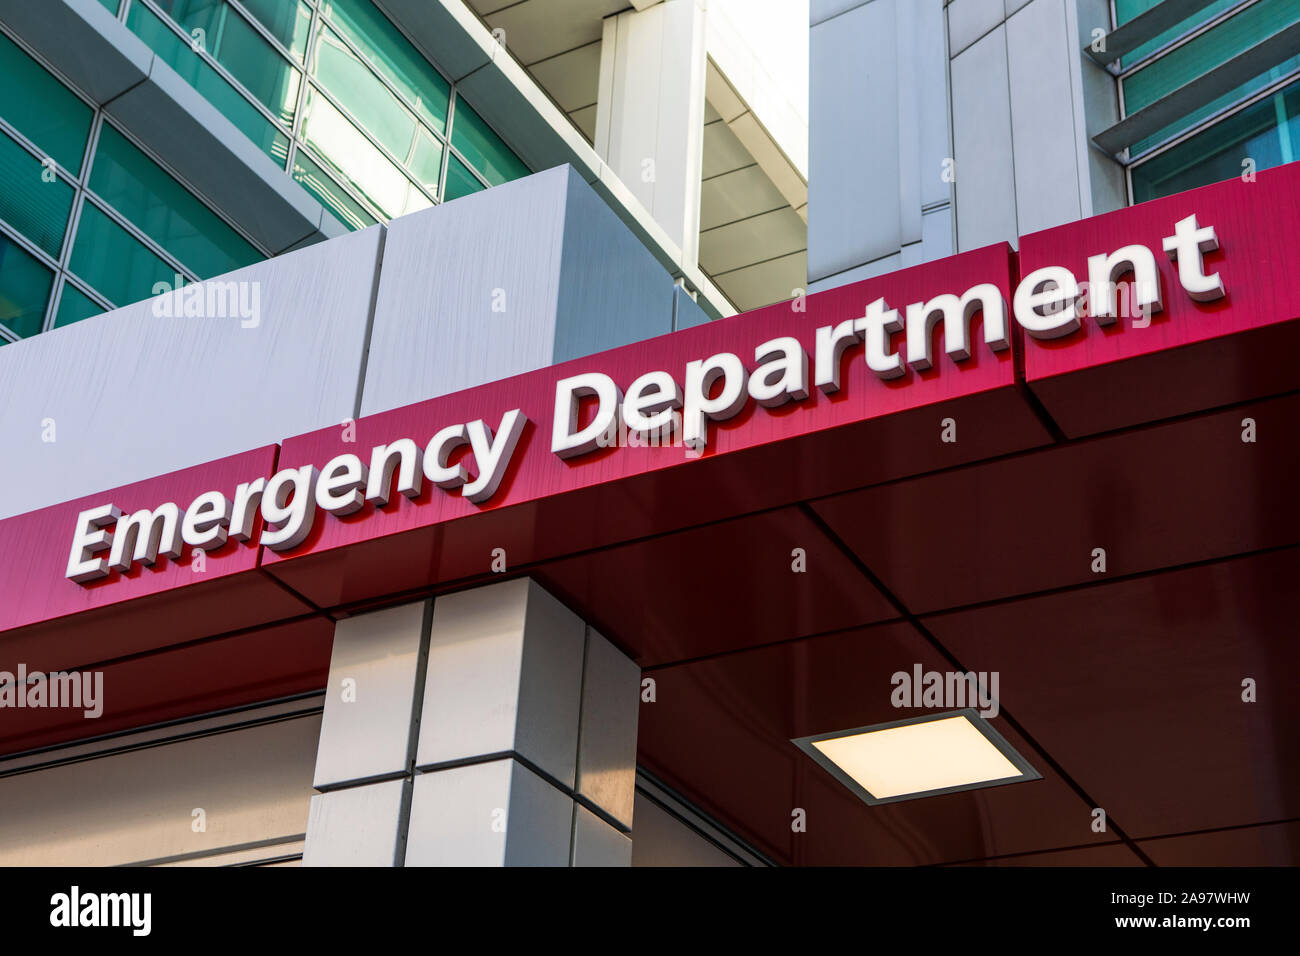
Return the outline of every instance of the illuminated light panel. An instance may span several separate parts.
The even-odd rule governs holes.
[[[872,805],[1042,778],[974,709],[959,711],[795,739],[794,743],[866,802]]]

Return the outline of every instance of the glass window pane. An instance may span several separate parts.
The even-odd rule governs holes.
[[[438,186],[443,150],[443,145],[422,127],[417,132],[417,136],[410,160],[406,165],[415,178],[431,192],[436,194]]]
[[[1121,60],[1121,65],[1133,64],[1151,53],[1213,18],[1241,0],[1214,0],[1216,1],[1190,15],[1180,22],[1129,53]],[[1122,25],[1157,5],[1162,0],[1116,0],[1116,17],[1117,25]]]
[[[1278,80],[1300,67],[1300,55],[1297,55],[1201,107],[1186,114],[1175,122],[1133,145],[1130,152],[1131,156],[1138,157],[1145,151],[1198,124],[1221,110],[1247,98],[1252,94]]]
[[[415,118],[360,60],[354,55],[332,31],[326,29],[321,31],[317,41],[312,73],[322,86],[386,148],[399,159],[407,159],[412,149],[417,124]]]
[[[208,278],[262,260],[263,256],[180,184],[110,125],[106,124],[102,128],[89,183],[90,188],[199,277]]]
[[[65,280],[56,313],[54,327],[62,327],[105,312],[104,308],[83,293],[69,282]]]
[[[352,231],[374,224],[376,220],[326,173],[323,169],[306,155],[300,147],[295,153],[293,177],[315,198],[341,222]]]
[[[1300,0],[1261,0],[1212,29],[1138,70],[1123,81],[1126,111],[1131,114],[1143,108],[1300,18]],[[1272,63],[1259,63],[1261,74],[1278,64]]]
[[[451,141],[473,168],[483,175],[490,184],[497,185],[528,175],[529,170],[472,109],[459,97],[456,104]]]
[[[19,337],[26,337],[40,332],[53,279],[53,273],[28,252],[4,236],[0,234],[0,322]]]
[[[73,188],[46,169],[39,160],[7,135],[0,133],[0,217],[57,260],[60,255],[65,231],[73,199]]]
[[[70,259],[71,269],[83,280],[111,302],[123,305],[152,297],[155,284],[162,283],[174,288],[176,277],[175,270],[90,202],[84,202]]]
[[[1141,202],[1239,176],[1244,158],[1250,156],[1260,170],[1291,161],[1300,155],[1300,85],[1296,82],[1279,93],[1268,97],[1143,163],[1133,167],[1134,201]]]
[[[1158,4],[1162,0],[1115,0],[1115,12],[1117,25],[1122,25],[1142,14]]]
[[[111,13],[116,16],[118,9],[120,0],[99,0],[100,3]]]
[[[321,10],[337,30],[356,45],[374,65],[401,93],[415,109],[419,116],[441,134],[445,131],[450,88],[446,81],[391,22],[368,0],[322,0]]]
[[[432,204],[342,113],[314,88],[309,88],[306,110],[302,127],[304,140],[336,175],[377,207],[384,216],[390,219]]]
[[[481,190],[486,188],[458,158],[450,156],[444,195],[444,201],[452,200]]]
[[[236,11],[222,0],[157,0],[159,6],[192,38],[201,29],[202,42],[208,53],[286,125],[290,125],[296,108],[300,75],[279,52]]]
[[[311,9],[306,2],[288,3],[283,0],[243,0],[243,6],[302,64],[307,46],[311,17]]]
[[[287,161],[289,140],[237,90],[200,57],[154,14],[141,4],[133,3],[128,10],[127,25],[165,62],[179,73],[190,85],[229,119],[257,146],[283,167]]]
[[[75,175],[80,174],[92,117],[91,109],[4,35],[0,33],[0,114],[38,147]]]

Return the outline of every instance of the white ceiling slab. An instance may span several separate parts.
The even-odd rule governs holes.
[[[708,124],[704,127],[703,166],[703,178],[708,179],[752,164],[756,161],[736,136],[723,121]]]
[[[787,206],[777,210],[702,232],[700,239],[700,264],[705,271],[714,276],[755,263],[796,252],[806,247],[806,226],[794,210]]]
[[[702,183],[700,228],[706,230],[787,206],[785,199],[758,165],[754,164],[707,180]]]
[[[593,105],[588,107],[570,112],[569,117],[589,143],[594,143],[596,125],[597,107]]]
[[[717,285],[740,310],[747,311],[793,298],[796,290],[806,288],[806,251],[801,250],[787,256],[745,267],[714,278]]]
[[[527,65],[599,40],[602,32],[602,21],[605,16],[627,8],[627,0],[526,0],[482,14],[489,27],[505,29],[505,45],[523,64]]]
[[[569,112],[594,105],[597,101],[601,44],[599,40],[533,64],[528,68],[533,76],[547,91],[563,110]]]

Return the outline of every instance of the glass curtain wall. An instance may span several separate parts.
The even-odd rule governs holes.
[[[1289,55],[1258,61],[1258,72],[1232,90],[1192,110],[1129,148],[1129,171],[1133,202],[1140,202],[1292,161],[1300,155],[1300,132],[1296,120],[1300,99],[1300,51],[1298,47]],[[1300,22],[1300,0],[1214,0],[1124,57],[1121,63],[1120,83],[1125,114],[1132,114],[1176,91],[1266,39]],[[1166,0],[1113,0],[1116,25],[1122,25]]]
[[[349,229],[361,228],[526,175],[531,172],[371,0],[98,0]],[[0,30],[0,345],[151,296],[155,285],[206,279],[265,258],[269,254],[188,188],[182,180]]]

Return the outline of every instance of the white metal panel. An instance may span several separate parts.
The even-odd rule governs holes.
[[[568,863],[572,829],[572,798],[510,758],[419,774],[415,777],[405,860],[406,866],[501,866],[534,865],[564,866]]]
[[[815,25],[871,1],[872,0],[811,0],[810,13],[810,24]]]
[[[685,262],[694,263],[698,228],[705,90],[705,16],[699,0],[677,0],[640,11],[628,10],[607,21],[601,45],[601,84],[597,106],[596,151],[682,251]]]
[[[821,279],[898,250],[901,245],[898,92],[899,54],[893,0],[876,0],[811,28],[809,224],[808,229],[808,279]]]
[[[941,0],[924,0],[916,5],[915,68],[908,72],[917,87],[917,114],[914,120],[919,125],[920,151],[919,155],[921,192],[920,201],[923,206],[951,199],[951,184],[943,178],[944,161],[952,156],[949,121],[949,58],[944,36],[944,9]],[[899,121],[906,123],[910,117],[902,116]]]
[[[593,629],[588,628],[582,692],[581,727],[576,792],[590,800],[627,829],[632,828],[641,673],[639,666]]]
[[[637,342],[672,330],[672,278],[639,239],[619,222],[611,207],[573,173],[567,190],[552,361],[556,363]]]
[[[422,767],[514,751],[566,785],[574,785],[585,624],[532,580],[523,578],[442,596],[435,600],[416,765]]]
[[[1005,30],[1001,26],[951,61],[958,242],[960,252],[1000,241],[1013,241],[1017,235]]]
[[[1082,215],[1076,137],[1082,127],[1071,83],[1072,64],[1079,53],[1066,42],[1066,0],[1034,0],[1006,23],[1015,167],[1016,201],[1019,234],[1024,235],[1079,219]]]
[[[574,815],[571,866],[576,867],[625,867],[631,865],[633,843],[629,836],[617,830],[585,807],[575,804]]]
[[[314,781],[314,786],[320,789],[378,776],[405,772],[409,769],[411,736],[422,638],[429,601],[420,601],[346,618],[336,623]]]
[[[902,3],[896,7],[896,41],[900,52],[897,82],[897,146],[899,169],[899,202],[900,242],[904,244],[921,241],[922,178],[931,179],[937,174],[933,168],[922,169],[921,154],[922,128],[932,117],[923,116],[920,108],[921,100],[919,14],[921,7],[927,5],[927,1]]]
[[[953,255],[952,210],[950,206],[944,206],[925,213],[922,219],[922,242],[925,261],[931,261]]]
[[[373,227],[227,274],[211,282],[238,282],[251,303],[254,289],[258,297],[258,321],[247,328],[239,317],[171,318],[156,316],[151,299],[5,346],[0,353],[0,442],[11,465],[0,472],[0,518],[6,517],[251,449],[353,417],[382,230]],[[51,442],[46,422],[54,423]]]
[[[1002,0],[951,0],[947,6],[947,12],[949,20],[949,35],[950,53],[954,57],[974,43],[1004,20],[1006,16]]]
[[[396,219],[389,224],[362,401],[362,414],[369,415],[551,364],[568,177],[567,169],[558,168]]]
[[[397,779],[314,795],[311,799],[306,841],[302,861],[303,866],[390,867],[399,864],[402,845],[399,832],[403,803],[411,784],[409,780]]]
[[[671,321],[671,279],[666,271],[570,167],[559,167],[394,220],[389,225],[366,371],[361,413],[371,414],[540,368],[560,361],[667,332]]]

